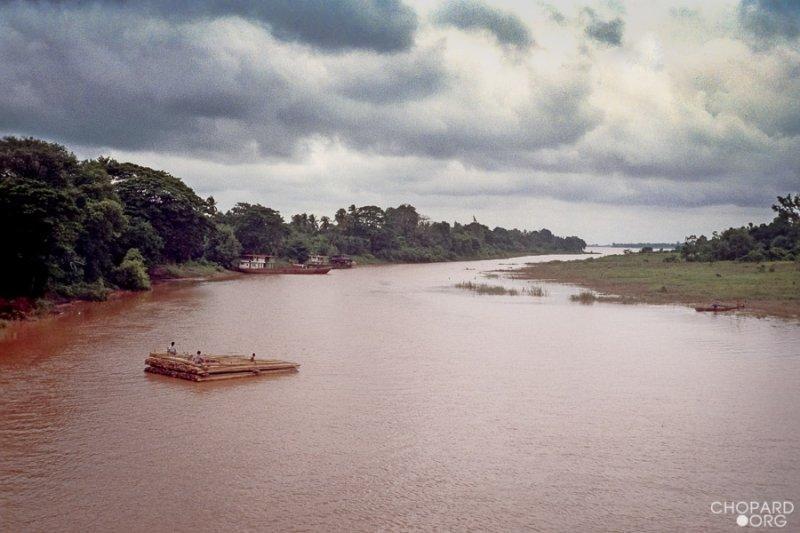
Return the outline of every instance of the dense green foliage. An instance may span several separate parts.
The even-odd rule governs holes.
[[[213,219],[213,202],[201,199],[180,180],[164,172],[103,158],[82,162],[62,146],[38,140],[8,137],[0,141],[0,258],[4,267],[4,274],[0,279],[0,297],[37,297],[49,292],[68,298],[103,299],[113,287],[137,290],[149,288],[147,268],[165,261],[183,261],[203,257],[209,248],[223,261],[239,249],[225,241],[225,230],[217,228]]]
[[[40,295],[47,289],[98,282],[114,265],[117,242],[127,222],[122,205],[115,192],[110,178],[96,162],[79,163],[73,155],[60,146],[36,140],[7,138],[0,143],[0,227],[0,254],[5,273],[0,279],[0,296]]]
[[[687,237],[686,241],[680,248],[682,257],[688,261],[707,261],[736,260],[757,262],[768,260],[787,260],[800,259],[800,195],[789,194],[785,197],[778,196],[778,201],[772,208],[778,214],[770,224],[750,225],[738,228],[730,228],[720,233],[714,232],[710,239],[703,235]]]
[[[304,214],[294,215],[287,224],[277,211],[257,204],[239,203],[225,213],[218,212],[214,198],[202,199],[181,180],[163,171],[106,158],[80,161],[63,146],[39,140],[8,137],[0,140],[0,260],[4,266],[4,276],[0,277],[0,298],[35,297],[56,293],[69,298],[103,299],[113,287],[140,291],[150,286],[149,274],[164,275],[181,271],[180,264],[233,266],[242,252],[272,254],[303,263],[313,254],[345,254],[388,261],[421,262],[545,252],[582,252],[586,242],[576,237],[558,238],[546,229],[531,232],[487,227],[475,221],[467,225],[427,221],[409,204],[383,209],[373,205],[337,210],[333,219]]]
[[[447,222],[430,222],[418,213],[413,205],[404,204],[394,208],[382,209],[376,206],[351,207],[336,211],[333,221],[324,216],[318,220],[313,215],[301,214],[293,216],[289,224],[292,235],[292,244],[302,240],[311,253],[325,254],[342,253],[351,255],[373,257],[386,261],[423,262],[490,257],[505,255],[548,252],[582,252],[586,245],[584,241],[576,237],[563,238],[554,236],[549,230],[533,231],[510,230],[498,227],[491,229],[475,221],[465,225],[457,223],[451,225]]]
[[[158,253],[150,257],[150,261],[161,260],[180,262],[202,257],[205,249],[205,240],[211,226],[210,219],[210,203],[197,196],[194,191],[177,178],[167,173],[128,163],[118,163],[112,160],[103,159],[99,160],[113,180],[115,190],[125,207],[125,212],[129,219],[149,223],[163,244]],[[144,237],[140,235],[131,235],[135,239]],[[157,250],[158,246],[152,246],[153,251]]]
[[[145,290],[150,288],[150,280],[147,273],[143,256],[137,249],[131,248],[126,254],[119,266],[115,267],[112,271],[112,278],[117,285],[123,289],[136,290]]]

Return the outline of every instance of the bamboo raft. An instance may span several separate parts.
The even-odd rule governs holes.
[[[272,360],[256,359],[251,361],[249,357],[237,356],[204,356],[205,361],[201,363],[196,363],[184,357],[170,355],[163,353],[151,353],[145,360],[145,372],[169,376],[198,382],[211,381],[289,372],[296,372],[300,365],[296,363],[278,360]]]

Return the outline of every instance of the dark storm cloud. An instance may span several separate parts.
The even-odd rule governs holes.
[[[359,63],[349,68],[343,68],[343,74],[334,84],[338,93],[351,99],[378,104],[388,104],[423,99],[442,90],[449,81],[443,66],[442,50],[435,50],[428,54],[395,56],[392,62],[387,64],[383,61],[372,61],[368,58],[359,58]]]
[[[574,59],[542,47],[542,56],[526,53],[522,62],[496,60],[485,73],[431,25],[412,47],[386,54],[380,45],[333,54],[331,44],[296,42],[256,16],[224,16],[199,4],[177,4],[176,16],[152,1],[139,9],[128,3],[0,2],[0,134],[33,135],[79,147],[86,156],[110,149],[136,160],[145,152],[189,163],[187,173],[216,162],[210,177],[222,189],[247,191],[257,179],[241,183],[237,165],[276,165],[276,176],[293,166],[300,177],[313,170],[318,178],[367,166],[363,188],[377,195],[393,186],[410,188],[408,176],[431,181],[428,191],[443,196],[495,189],[510,195],[547,195],[564,199],[599,198],[610,203],[718,202],[725,194],[746,206],[762,202],[765,193],[786,193],[796,182],[800,159],[796,100],[800,92],[798,59],[787,46],[756,53],[736,40],[731,54],[754,53],[716,73],[714,53],[709,63],[698,63],[685,79],[706,81],[707,87],[686,86],[706,95],[700,108],[694,98],[673,92],[667,69],[660,70],[656,87],[614,84],[614,53]],[[484,24],[465,27],[487,29],[504,45],[532,44],[526,28],[509,33],[483,16]],[[314,178],[296,177],[285,187],[314,188]],[[596,16],[578,25],[558,25],[558,32],[581,32]],[[616,106],[620,98],[640,98],[640,105]],[[611,44],[622,42],[621,24],[615,38],[599,32]],[[505,52],[490,46],[485,55],[489,61]],[[381,170],[380,161],[397,161],[391,170]],[[533,60],[546,59],[549,68],[539,69]],[[363,5],[401,5],[376,2]]]
[[[587,79],[537,83],[529,102],[518,104],[512,114],[485,115],[479,95],[463,80],[455,90],[462,92],[428,106],[427,101],[453,85],[440,48],[418,49],[392,55],[361,53],[330,56],[276,42],[257,27],[240,19],[202,20],[184,24],[96,6],[43,10],[42,5],[13,3],[0,11],[0,131],[49,137],[63,142],[133,151],[156,151],[226,159],[298,156],[309,139],[332,138],[354,149],[399,155],[421,155],[437,158],[457,157],[481,166],[500,166],[518,159],[515,150],[533,150],[576,140],[596,123],[596,115],[586,103],[589,91]]]
[[[464,30],[483,30],[492,34],[500,44],[514,46],[518,48],[529,48],[534,42],[527,27],[516,15],[490,7],[476,0],[451,0],[433,14],[433,21],[440,25],[448,25]]]
[[[262,140],[270,145],[274,153],[291,154],[295,135],[289,135],[287,123],[274,119],[286,108],[291,87],[286,79],[269,68],[257,71],[214,54],[193,29],[180,29],[155,21],[92,9],[78,12],[49,12],[26,7],[14,10],[5,10],[0,17],[0,90],[4,96],[0,101],[0,126],[5,130],[52,137],[85,145],[116,147],[123,149],[186,149],[188,141],[198,151],[232,149],[251,126],[248,122],[255,109],[263,117],[272,117],[272,129],[262,131]]]
[[[619,17],[606,21],[599,18],[592,8],[584,8],[584,12],[588,15],[589,21],[585,28],[585,34],[594,40],[612,46],[621,46],[624,29],[624,21]]]
[[[739,20],[743,27],[757,37],[764,39],[796,39],[800,34],[800,1],[796,0],[742,0],[739,6]]]
[[[410,48],[417,28],[417,17],[415,12],[399,0],[230,0],[140,0],[136,2],[121,0],[41,0],[31,3],[49,7],[60,6],[67,8],[81,7],[108,8],[138,14],[165,18],[176,21],[185,21],[198,18],[212,18],[236,16],[268,25],[275,36],[283,40],[304,42],[324,50],[366,49],[381,52],[393,52]],[[1,3],[12,4],[17,2],[5,0]]]

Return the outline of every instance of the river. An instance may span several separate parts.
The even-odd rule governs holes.
[[[224,281],[169,283],[148,292],[14,328],[0,344],[0,531],[430,530],[645,531],[692,530],[731,531],[736,516],[712,513],[713,501],[791,500],[800,505],[800,326],[783,320],[694,313],[689,307],[571,303],[575,287],[542,283],[548,296],[482,296],[452,287],[456,282],[485,279],[481,272],[554,258],[546,256],[490,261],[360,267],[319,276],[246,276]],[[300,362],[299,373],[211,383],[194,383],[143,373],[143,361],[149,350],[162,350],[173,339],[181,350],[215,353],[251,353]],[[486,282],[521,287],[532,282],[491,278]],[[800,527],[800,509],[788,517],[789,529]]]

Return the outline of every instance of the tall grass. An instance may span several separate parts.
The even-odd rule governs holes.
[[[582,304],[591,304],[598,300],[597,296],[594,292],[586,290],[582,290],[580,293],[571,295],[569,300],[578,302]]]
[[[507,288],[500,285],[491,285],[484,283],[476,283],[470,281],[455,284],[455,288],[470,290],[478,294],[485,295],[511,295],[509,296],[526,295],[536,297],[542,297],[548,295],[547,291],[540,286],[535,285],[521,289],[511,288]]]
[[[524,293],[530,296],[537,297],[541,297],[548,296],[547,290],[538,285],[534,285],[523,289]]]
[[[469,290],[481,295],[510,295],[515,296],[519,294],[518,289],[508,288],[498,285],[491,285],[484,283],[475,283],[470,281],[458,283],[454,287],[462,289]]]

